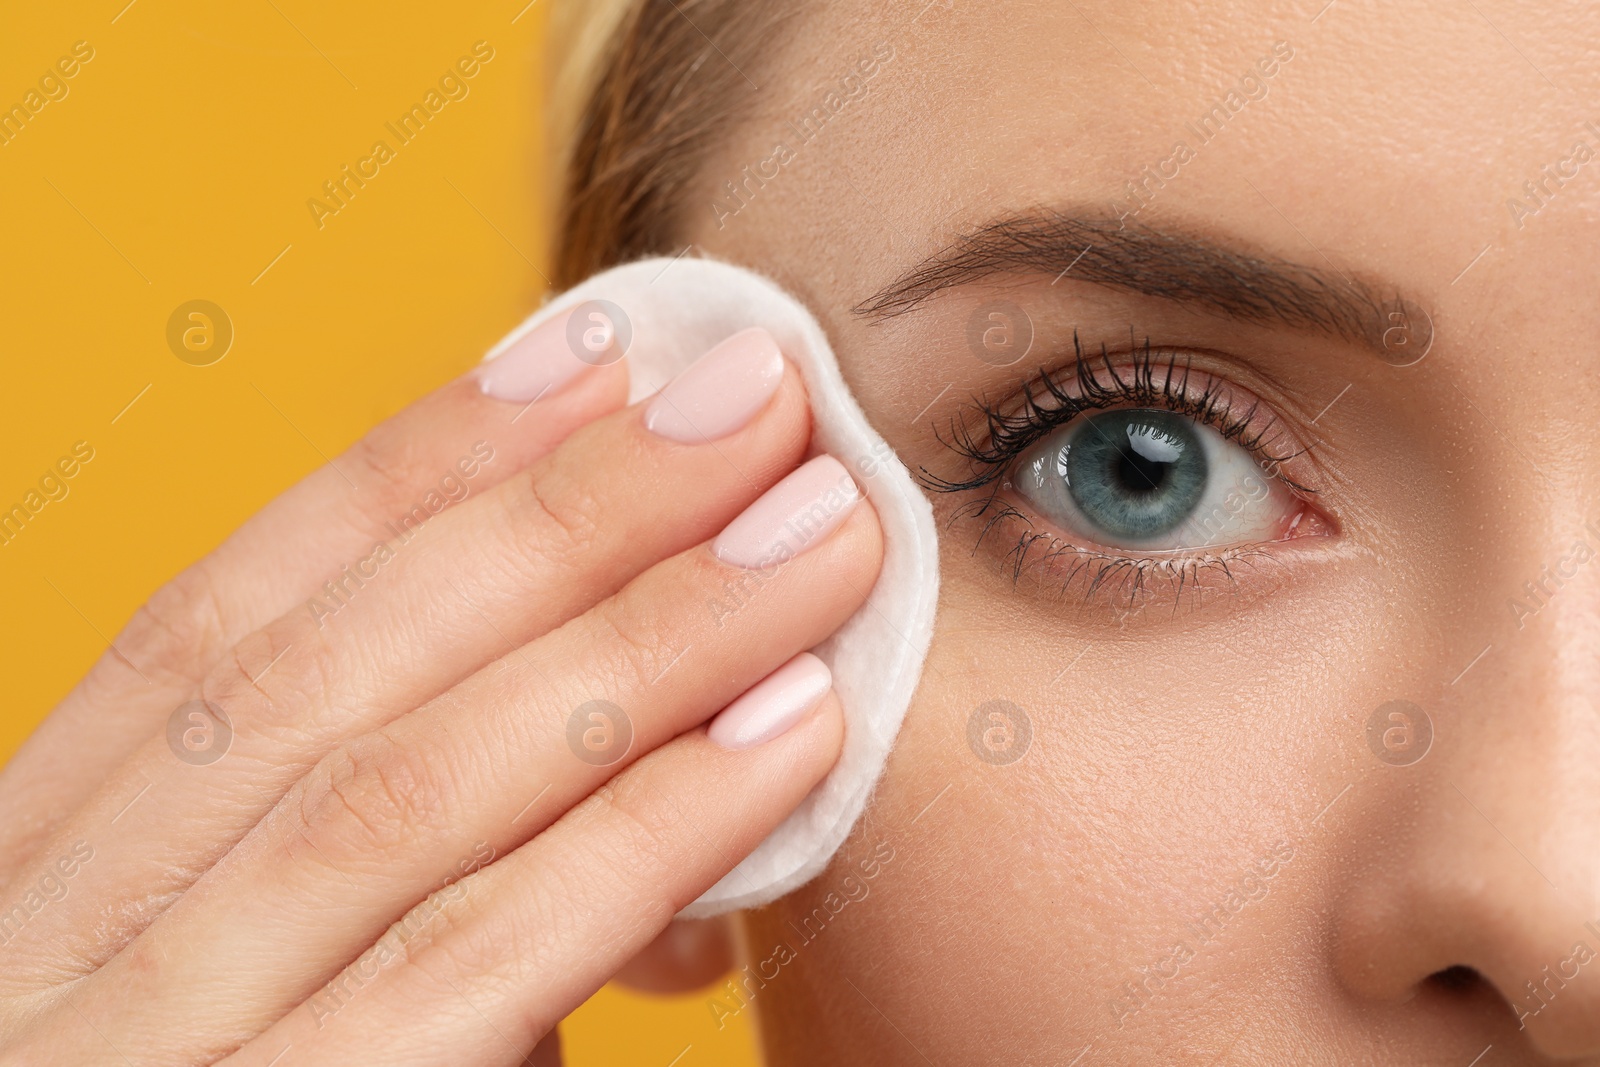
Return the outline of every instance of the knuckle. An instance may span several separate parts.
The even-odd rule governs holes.
[[[672,881],[681,861],[677,830],[681,823],[655,798],[649,796],[624,777],[601,785],[584,803],[591,808],[590,814],[606,827],[607,832],[597,836],[594,842],[596,865],[608,879],[621,879],[639,886],[663,885]]]
[[[344,458],[357,468],[360,475],[370,482],[381,496],[387,497],[402,493],[407,487],[425,480],[430,472],[425,469],[424,445],[412,434],[396,432],[396,428],[386,423],[373,429],[349,448]]]
[[[536,471],[525,476],[526,494],[534,534],[524,541],[538,557],[559,564],[567,564],[584,559],[597,544],[600,534],[598,501],[589,493],[565,478],[559,486]]]
[[[120,635],[119,642],[133,661],[198,681],[208,666],[220,657],[227,632],[225,616],[209,576],[199,566],[183,572],[158,590],[135,613]]]
[[[439,951],[418,955],[417,962],[426,968],[439,968],[452,974],[481,976],[498,973],[520,958],[522,954],[506,922],[462,906],[460,901],[443,904],[427,917],[430,943]]]
[[[431,893],[414,905],[389,927],[404,950],[408,962],[417,963],[431,955],[425,949],[442,948],[460,939],[473,925],[475,912],[464,896],[464,886],[459,882]]]
[[[634,588],[625,590],[596,606],[595,615],[602,631],[594,647],[615,665],[607,677],[634,677],[640,685],[651,685],[681,652],[682,648],[673,648],[665,636],[665,625],[657,608]]]
[[[479,977],[498,974],[506,977],[529,964],[533,946],[526,927],[519,921],[527,903],[521,900],[513,907],[489,894],[479,898],[473,894],[480,884],[468,876],[431,894],[390,927],[410,963],[431,977],[449,982],[464,976]],[[545,932],[569,921],[570,915],[550,914],[547,922],[534,928]]]
[[[457,477],[457,468],[439,459],[435,444],[402,422],[391,420],[372,429],[341,456],[335,469],[342,475],[348,467],[362,491],[339,498],[347,503],[338,510],[346,527],[365,535],[375,534],[386,541],[388,535],[374,529],[374,516],[390,516],[395,529],[419,530],[433,517],[467,499],[475,491],[466,478]]]
[[[201,684],[201,698],[221,706],[238,727],[259,733],[290,729],[303,733],[314,728],[317,711],[331,687],[330,666],[314,634],[308,635],[298,628],[275,624],[249,634],[231,647],[205,676]]]
[[[410,846],[444,828],[450,804],[447,782],[420,753],[397,742],[380,730],[339,746],[320,761],[301,789],[294,813],[296,827],[319,853],[329,857],[382,856]]]

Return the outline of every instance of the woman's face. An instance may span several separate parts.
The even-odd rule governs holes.
[[[1600,1055],[1600,438],[1600,300],[1600,7],[1529,0],[1160,4],[936,1],[911,5],[820,4],[792,22],[792,42],[760,72],[756,111],[709,164],[686,209],[695,248],[770,272],[821,315],[863,408],[910,468],[970,487],[930,492],[942,529],[940,621],[921,685],[872,808],[826,875],[747,921],[753,1003],[779,1063],[1528,1063]],[[976,401],[1005,417],[992,434]],[[711,1010],[745,1010],[725,991]]]

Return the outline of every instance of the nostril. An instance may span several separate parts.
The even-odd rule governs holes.
[[[1457,994],[1467,992],[1486,983],[1478,971],[1471,967],[1462,965],[1455,965],[1433,973],[1428,977],[1427,982],[1444,991]]]

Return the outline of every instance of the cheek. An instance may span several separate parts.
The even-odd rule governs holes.
[[[984,1032],[1037,1032],[1044,1018],[1057,1036],[1113,1031],[1158,1034],[1168,1043],[1182,1032],[1176,1021],[1205,1014],[1209,998],[1228,998],[1260,981],[1260,970],[1317,951],[1286,917],[1310,907],[1317,856],[1283,815],[1286,796],[1308,782],[1324,793],[1326,720],[1325,693],[1301,693],[1302,684],[1271,669],[1287,651],[1282,624],[1250,615],[1216,621],[1205,631],[1086,632],[1062,603],[1035,604],[971,574],[965,545],[946,545],[938,631],[914,702],[864,827],[858,827],[849,846],[864,855],[878,837],[891,841],[897,852],[848,926],[805,945],[804,982],[825,986],[833,975],[878,971],[905,977],[871,990],[877,1008],[951,1051],[951,1062],[984,1062],[983,1038],[961,1019],[985,1018]],[[805,916],[831,884],[825,876],[777,906],[774,924]],[[1297,844],[1293,861],[1271,865],[1263,859],[1285,838]],[[1142,1006],[1126,986],[1143,980],[1159,987]],[[1018,961],[1025,961],[1028,981],[1017,981]]]

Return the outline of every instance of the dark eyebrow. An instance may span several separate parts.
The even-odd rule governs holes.
[[[1075,280],[1199,306],[1232,319],[1310,329],[1383,351],[1386,332],[1398,325],[1432,334],[1431,317],[1392,286],[1359,279],[1336,269],[1319,269],[1181,231],[1161,230],[1114,217],[1076,216],[1051,211],[1005,216],[968,232],[855,307],[854,312],[878,322],[914,310],[945,289],[1005,275],[1069,276]],[[1414,344],[1425,339],[1415,333],[1406,340]]]

